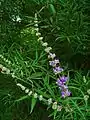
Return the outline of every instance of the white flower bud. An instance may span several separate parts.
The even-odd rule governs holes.
[[[11,64],[11,61],[8,61],[8,64]]]
[[[8,62],[7,58],[5,62],[7,62],[8,64]]]
[[[57,111],[61,111],[62,110],[62,106],[57,105],[59,106],[57,106]]]
[[[10,74],[10,70],[8,68],[6,71],[6,74]]]
[[[48,58],[51,58],[53,59],[57,56],[55,54],[50,53],[48,56]]]
[[[42,46],[46,47],[48,44],[47,42],[43,43],[42,42]]]
[[[36,36],[40,36],[42,34],[38,32],[37,31]]]
[[[21,87],[22,85],[19,83],[16,84],[16,85]]]
[[[48,104],[49,106],[52,102],[52,98],[49,98],[48,100]]]
[[[87,92],[90,96],[90,89],[88,89]]]
[[[52,48],[51,47],[47,47],[45,50],[45,52],[49,53],[51,49],[52,51]]]
[[[32,95],[32,91],[31,90],[28,94],[30,97]]]
[[[35,28],[35,29],[38,33],[39,29],[39,28]]]
[[[22,85],[21,88],[24,92],[25,88],[24,85],[23,87]]]
[[[16,20],[17,22],[21,22],[21,18],[18,16],[20,15],[16,16]]]
[[[84,99],[86,102],[89,98],[89,96],[87,95],[86,96],[85,94]]]
[[[67,112],[71,112],[70,111],[68,107],[65,107],[65,111]]]
[[[14,21],[21,22],[21,17],[20,19],[19,15],[15,16],[16,15],[12,15],[12,20]]]
[[[3,55],[0,55],[1,58],[3,59],[4,58]]]
[[[52,106],[52,109],[57,109],[57,102],[54,102]]]
[[[41,94],[39,97],[40,102],[43,98],[43,96]]]
[[[43,37],[39,37],[37,41],[39,41],[43,40]]]
[[[3,58],[4,61],[6,61],[6,58]]]
[[[37,19],[36,21],[35,19],[34,23],[38,23]]]
[[[57,59],[53,60],[55,61],[55,64],[59,63],[59,60]]]
[[[18,83],[17,82],[17,86],[18,86],[23,90],[25,90],[25,88],[22,84]]]
[[[28,87],[25,91],[25,93],[29,93],[29,90]]]
[[[37,13],[35,13],[35,20],[37,20]]]
[[[34,98],[37,98],[38,96],[36,92],[34,95]]]
[[[38,27],[38,24],[33,25],[36,27]]]
[[[11,73],[12,78],[15,78],[15,73]]]
[[[7,70],[6,66],[5,68],[4,66],[2,69],[2,72],[6,72]]]

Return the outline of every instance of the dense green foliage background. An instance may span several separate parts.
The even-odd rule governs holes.
[[[13,0],[9,1],[5,0],[6,1],[1,1],[1,6],[0,10],[1,14],[1,33],[2,31],[1,37],[1,41],[19,41],[19,34],[21,29],[22,29],[32,22],[32,18],[34,17],[35,12],[39,12],[40,26],[40,28],[44,28],[41,31],[44,37],[45,37],[45,41],[48,41],[51,46],[53,46],[54,50],[57,51],[58,51],[57,54],[63,60],[70,63],[72,62],[71,66],[75,67],[75,65],[78,67],[84,67],[89,68],[90,45],[89,38],[89,28],[88,30],[89,24],[89,1],[87,0],[82,1],[82,0],[57,0],[32,0],[21,0],[23,1],[17,0]],[[13,15],[17,16],[18,15],[20,16],[22,20],[19,24],[19,22],[13,22],[12,17]]]
[[[32,60],[36,59],[33,54],[37,55],[35,49],[40,52],[37,54],[40,54],[42,50],[42,47],[37,47],[39,46],[36,41],[36,38],[33,32],[34,18],[35,13],[38,13],[39,21],[39,25],[40,31],[44,37],[44,41],[47,41],[61,61],[62,65],[66,67],[70,73],[71,78],[70,85],[72,85],[72,80],[73,82],[78,79],[78,83],[73,84],[73,85],[77,85],[74,87],[80,87],[81,83],[82,85],[81,90],[86,93],[86,90],[89,89],[90,69],[90,50],[89,29],[89,23],[90,15],[89,17],[90,9],[89,10],[90,1],[88,0],[1,0],[0,3],[0,54],[3,54],[12,61],[15,56],[16,56],[19,61],[19,57],[22,60],[22,59],[20,55],[21,53],[24,59],[23,60],[26,61],[29,56],[33,59]],[[35,109],[32,115],[29,115],[29,100],[24,101],[21,103],[13,105],[13,101],[19,97],[24,95],[24,93],[20,92],[20,90],[14,86],[14,81],[10,76],[8,77],[0,74],[0,119],[3,120],[39,120],[41,119],[43,120],[50,119],[43,116],[48,116],[50,114],[46,112],[46,106],[45,106],[40,103],[37,104]],[[84,111],[85,107],[82,101],[83,107],[82,105],[82,110],[86,116],[86,120],[88,120],[88,118],[89,114]],[[21,18],[21,22],[17,22],[15,19],[13,22],[13,16],[18,16]],[[46,61],[42,61],[38,64],[40,64],[48,69]],[[85,77],[86,76],[87,81],[88,81],[86,85],[82,80],[84,75]],[[74,113],[74,116],[75,120],[79,120],[80,115],[76,115],[76,117]],[[61,114],[61,120],[62,120],[66,119]],[[79,94],[78,92],[78,95],[73,91],[76,96],[77,98]],[[38,111],[38,107],[40,107],[39,113]],[[67,119],[71,120],[72,116],[70,119],[70,117]],[[76,113],[78,113],[78,110],[76,110]],[[60,120],[60,118],[57,118],[57,120]],[[20,54],[17,53],[20,52]],[[17,67],[16,65],[15,68]],[[83,115],[81,118],[82,119]]]

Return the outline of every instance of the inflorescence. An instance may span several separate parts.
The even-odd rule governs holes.
[[[35,99],[39,99],[39,101],[44,101],[49,107],[49,104],[52,108],[53,109],[59,111],[61,111],[63,107],[61,106],[63,105],[61,105],[55,101],[51,98],[46,99],[46,98],[43,97],[43,95],[39,95],[38,93],[34,92],[20,83],[16,83],[17,86],[21,88],[21,90],[25,92],[28,96],[31,96],[35,98]],[[2,74],[6,74],[10,75],[14,78],[18,79],[18,77],[14,75],[16,74],[14,73],[12,73],[11,70],[1,64],[0,65],[0,71]],[[9,61],[6,59],[4,59],[4,58],[1,54],[0,57],[6,61],[6,60]],[[11,62],[10,63],[11,65]]]
[[[49,52],[53,49],[50,47],[48,47],[48,43],[46,42],[41,41],[43,40],[43,36],[42,38],[40,31],[39,33],[38,21],[37,14],[35,14],[35,21],[34,19],[35,26],[34,24],[35,27],[36,35],[38,39],[36,40],[40,42],[43,47],[45,47],[44,51],[45,49],[45,51],[48,55],[48,59],[50,59],[49,64],[49,65],[53,67],[53,71],[55,75],[60,76],[58,77],[57,78],[56,84],[58,85],[61,92],[61,96],[64,98],[71,95],[71,93],[68,89],[68,86],[66,84],[68,80],[68,77],[67,77],[63,75],[64,76],[61,75],[64,70],[60,65],[60,63],[59,59],[56,59],[56,54],[54,53]]]
[[[68,80],[68,77],[67,77],[63,75],[62,76],[62,72],[65,70],[60,66],[60,62],[59,59],[56,58],[56,54],[51,52],[49,52],[53,49],[50,47],[48,47],[48,43],[46,42],[41,41],[43,40],[43,36],[42,38],[40,31],[39,33],[38,21],[37,14],[35,14],[35,21],[34,19],[35,26],[34,24],[37,38],[37,41],[40,42],[43,47],[45,47],[45,49],[44,49],[47,54],[48,54],[49,64],[51,66],[52,66],[54,74],[57,75],[57,79],[56,83],[59,87],[59,88],[61,91],[61,96],[64,98],[68,96],[70,96],[71,92],[68,90],[68,86],[66,84]],[[44,98],[43,95],[37,95],[39,94],[35,92],[35,93],[31,90],[27,88],[20,83],[15,84],[20,87],[27,95],[28,93],[28,96],[32,96],[31,95],[35,98],[37,99],[37,97],[40,101],[44,101],[48,104],[46,105],[51,105],[52,107],[52,109],[54,109],[58,111],[61,111],[63,107],[61,106],[63,105],[61,105],[51,98],[47,99]],[[11,72],[11,70],[1,64],[0,65],[0,71],[1,73],[10,75],[14,78],[17,78],[18,80],[18,77],[14,75],[16,74],[13,72]],[[0,54],[0,58],[4,60],[4,62],[8,64],[9,65],[13,66],[14,65],[10,62],[12,61],[10,61],[3,57],[5,56],[1,55]]]

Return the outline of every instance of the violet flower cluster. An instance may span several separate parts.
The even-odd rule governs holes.
[[[56,57],[55,53],[53,53],[49,52],[53,49],[50,47],[48,47],[48,43],[46,42],[41,41],[43,40],[43,36],[42,38],[40,31],[39,33],[38,22],[37,14],[35,14],[35,22],[34,20],[35,25],[36,29],[35,27],[36,33],[37,38],[38,36],[38,40],[37,41],[41,42],[42,46],[46,48],[44,49],[47,54],[48,52],[48,58],[52,60],[49,61],[49,65],[53,67],[53,71],[55,75],[59,76],[60,77],[56,80],[58,81],[56,82],[59,87],[61,91],[61,96],[64,98],[68,96],[70,96],[71,92],[69,91],[67,85],[66,87],[66,83],[68,79],[69,78],[64,76],[64,74],[62,77],[61,73],[64,71],[62,67],[60,67],[60,63],[58,58],[57,60]]]
[[[54,54],[55,55],[52,59],[53,54],[51,53],[49,53],[49,57],[48,57],[49,59],[51,55],[51,59],[53,60],[49,61],[49,65],[53,67],[53,70],[54,74],[58,75],[59,76],[56,83],[58,84],[56,85],[58,85],[61,92],[61,96],[64,98],[71,95],[71,93],[68,89],[68,85],[67,87],[66,83],[68,79],[69,78],[63,75],[60,76],[60,74],[64,71],[62,67],[60,67],[60,64],[59,59],[56,59],[56,55]]]
[[[68,85],[67,87],[66,83],[68,79],[68,77],[62,76],[58,78],[57,81],[58,82],[56,82],[59,87],[60,88],[62,97],[64,98],[71,95],[71,93],[68,89]]]

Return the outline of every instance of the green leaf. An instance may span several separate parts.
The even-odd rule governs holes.
[[[53,4],[50,4],[49,7],[49,11],[50,9],[51,14],[55,14],[56,12],[55,8]]]
[[[57,114],[57,110],[54,110],[54,119],[55,119]]]
[[[34,79],[42,76],[42,72],[36,72],[38,73],[34,73],[29,77],[33,79]]]
[[[49,75],[46,75],[45,79],[44,77],[44,84],[46,88],[52,97],[55,98],[55,95],[53,89],[52,91],[52,86],[49,85]]]
[[[24,100],[28,98],[28,95],[26,95],[16,100],[16,102],[18,102]]]
[[[32,98],[31,107],[31,109],[30,114],[31,114],[36,104],[37,99],[36,98]]]
[[[65,0],[59,0],[60,3],[64,4],[65,2]]]
[[[48,116],[51,117],[52,117],[53,115],[54,119],[55,120],[57,114],[57,110],[55,110]]]

